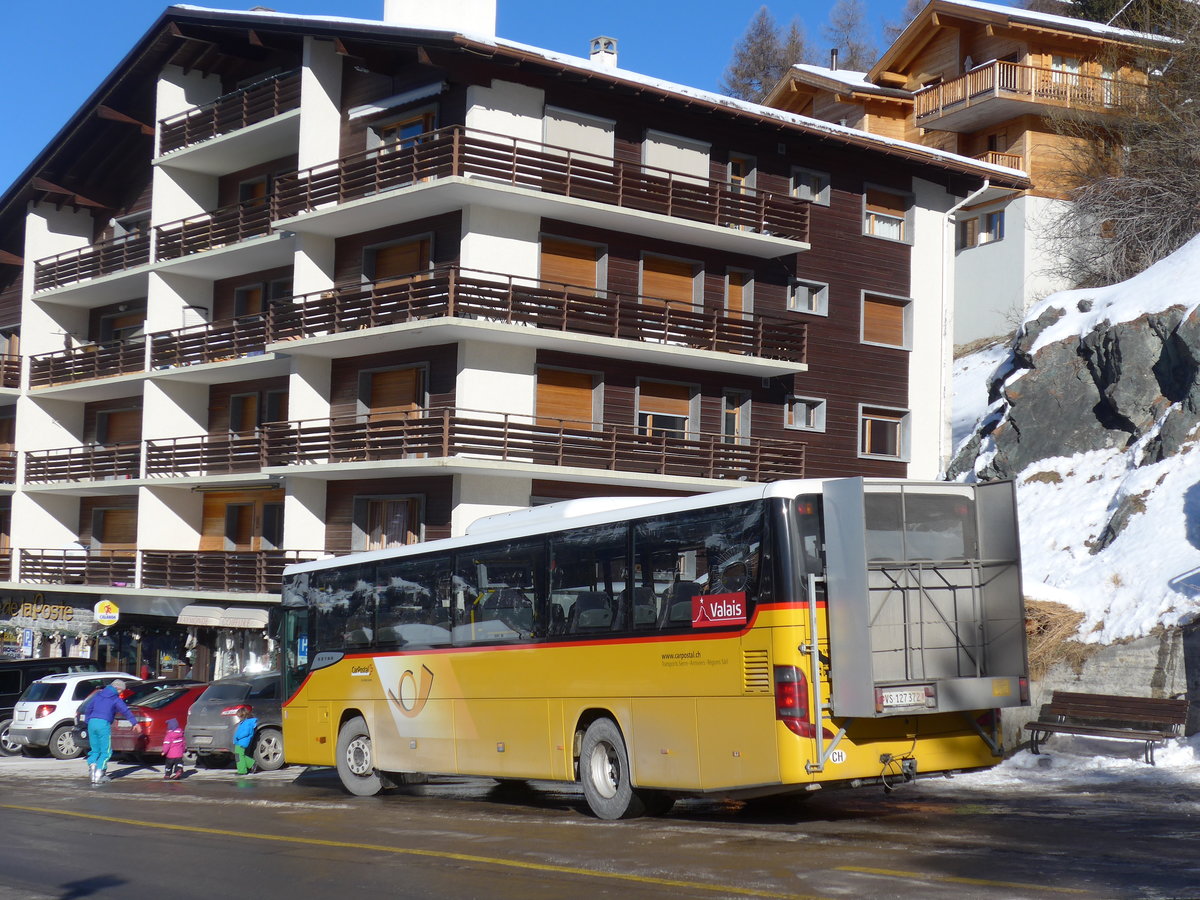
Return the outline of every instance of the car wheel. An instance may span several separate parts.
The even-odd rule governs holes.
[[[57,727],[52,733],[48,745],[49,753],[57,759],[63,760],[74,759],[82,755],[83,749],[75,739],[73,728],[69,723]]]
[[[626,747],[619,728],[611,719],[601,718],[589,725],[582,740],[579,762],[579,774],[588,807],[601,819],[612,820],[637,817],[646,813],[644,803],[632,786]]]
[[[273,728],[266,728],[259,732],[253,752],[254,762],[261,771],[274,771],[282,768],[284,764],[283,741],[281,732]]]
[[[12,740],[10,730],[12,723],[11,719],[0,720],[0,756],[7,757],[18,755],[22,749],[21,745]]]
[[[385,786],[385,780],[376,769],[372,741],[364,719],[360,717],[354,717],[346,722],[339,731],[336,752],[337,772],[344,787],[349,793],[359,796],[371,796],[379,793]]]

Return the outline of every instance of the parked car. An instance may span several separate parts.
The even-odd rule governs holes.
[[[209,685],[195,682],[187,685],[163,687],[142,695],[141,700],[128,704],[139,724],[135,727],[122,717],[114,721],[112,733],[112,747],[114,752],[133,753],[139,755],[160,756],[168,720],[175,719],[182,725],[187,721],[190,708]]]
[[[35,751],[46,749],[57,759],[73,759],[81,755],[85,747],[74,736],[73,727],[79,707],[93,691],[105,687],[114,680],[121,679],[131,686],[140,682],[135,676],[117,672],[85,672],[50,675],[33,682],[20,697],[15,706],[13,722],[10,729],[10,738],[23,749]]]
[[[22,746],[11,739],[10,734],[14,707],[23,692],[35,681],[50,674],[97,671],[96,661],[86,658],[60,658],[0,660],[0,756],[11,756],[21,753]]]
[[[228,678],[212,682],[190,708],[185,733],[187,751],[196,753],[200,762],[228,761],[232,754],[235,711],[246,706],[252,707],[252,714],[258,721],[254,740],[251,748],[256,765],[262,770],[271,771],[281,768],[284,764],[282,733],[282,684],[279,672]]]
[[[162,678],[142,682],[123,694],[123,698],[128,705],[139,704],[156,692],[172,688],[204,685],[208,683],[194,679],[186,678]],[[184,719],[180,718],[181,724]]]

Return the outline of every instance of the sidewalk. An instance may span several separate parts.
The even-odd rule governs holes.
[[[25,778],[46,778],[54,780],[75,780],[86,782],[88,773],[86,757],[70,760],[59,760],[52,757],[39,758],[15,757],[0,757],[0,778],[12,777]],[[261,772],[239,777],[231,761],[228,768],[205,768],[201,766],[185,766],[182,781],[227,781],[238,777],[266,781],[292,781],[307,769],[302,766],[286,767],[274,772]],[[151,761],[146,765],[130,760],[115,757],[108,762],[107,772],[115,780],[162,780],[164,766],[160,760]]]

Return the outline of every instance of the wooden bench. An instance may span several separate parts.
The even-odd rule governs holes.
[[[1055,691],[1051,702],[1042,706],[1037,720],[1024,724],[1031,733],[1031,751],[1037,755],[1041,743],[1052,734],[1065,734],[1141,741],[1145,743],[1145,760],[1154,766],[1154,746],[1173,738],[1182,736],[1189,700],[1110,695],[1098,695],[1060,691]]]

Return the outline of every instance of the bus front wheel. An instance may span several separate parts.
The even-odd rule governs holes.
[[[343,724],[339,732],[336,753],[337,772],[344,787],[349,793],[359,796],[371,796],[380,792],[385,786],[384,779],[375,768],[372,743],[365,721],[362,717],[354,717]]]
[[[586,801],[593,812],[601,819],[612,820],[637,817],[645,813],[645,807],[631,783],[627,749],[620,730],[611,719],[601,718],[589,725],[582,738],[579,765],[579,773]]]

